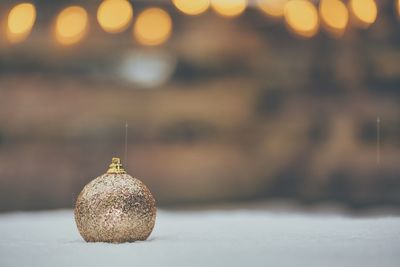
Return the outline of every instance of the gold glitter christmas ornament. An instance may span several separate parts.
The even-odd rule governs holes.
[[[155,223],[156,213],[156,205],[155,200],[147,187],[138,179],[127,174],[123,168],[119,158],[113,158],[111,163],[107,172],[88,183],[79,195],[75,207],[75,220],[79,231],[86,242],[107,242],[114,243],[131,242],[139,240],[146,240],[152,232]]]

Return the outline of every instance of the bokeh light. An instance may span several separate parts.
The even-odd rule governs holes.
[[[395,6],[397,14],[399,17],[400,15],[400,0],[397,0],[395,4],[396,8]]]
[[[375,22],[377,15],[378,10],[377,9],[377,5],[375,1],[373,0],[350,0],[349,4],[349,8],[355,20],[356,25],[361,27],[366,28]]]
[[[292,0],[287,2],[284,9],[284,16],[288,27],[296,34],[302,37],[312,37],[318,32],[319,24],[318,14],[317,10],[314,5],[310,2],[306,0]]]
[[[397,15],[400,16],[400,0],[397,0],[395,4],[396,6]]]
[[[100,25],[106,32],[111,33],[118,33],[126,30],[132,20],[133,14],[133,10],[132,6],[129,1],[125,0],[104,0],[100,5],[97,11],[97,20]]]
[[[176,57],[172,54],[164,50],[142,49],[135,50],[131,50],[126,52],[122,58],[121,64],[119,68],[119,74],[120,78],[130,83],[137,85],[135,88],[156,88],[169,81],[176,67]]]
[[[348,23],[349,17],[348,11],[346,5],[342,1],[338,0],[320,0],[319,11],[323,27],[328,31],[337,36],[341,36],[344,32],[346,28]]]
[[[34,5],[30,3],[22,3],[13,7],[10,11],[8,15],[7,22],[7,28],[6,35],[8,40],[12,43],[17,43],[22,41],[26,39],[30,33],[32,29],[36,19],[36,10]]]
[[[88,15],[85,9],[81,7],[77,6],[72,6],[64,9],[58,16],[56,20],[55,31],[55,35],[58,42],[64,45],[70,45],[74,44],[78,42],[86,35],[88,28]]]
[[[218,14],[225,17],[236,17],[243,13],[247,6],[247,0],[211,0],[211,5],[214,11]]]
[[[289,0],[258,0],[257,3],[259,8],[267,15],[271,17],[282,17],[284,12],[284,7],[287,1]]]
[[[184,13],[188,15],[198,15],[204,12],[209,8],[210,4],[210,0],[172,0],[173,3],[177,9]]]
[[[148,8],[140,13],[137,18],[134,27],[133,31],[135,39],[141,44],[146,45],[152,46],[159,45],[163,43],[168,40],[171,34],[172,30],[172,22],[171,18],[167,12],[159,8]]]

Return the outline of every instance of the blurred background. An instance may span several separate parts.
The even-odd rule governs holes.
[[[400,209],[400,0],[247,0],[161,0],[21,1],[3,0],[0,7],[0,211],[64,208],[73,207],[75,199],[85,184],[106,171],[112,157],[119,156],[130,174],[143,180],[154,194],[160,207],[191,207],[224,203],[267,203],[279,200],[304,205],[331,203],[353,210],[383,208]],[[129,123],[127,156],[124,160],[125,122]]]

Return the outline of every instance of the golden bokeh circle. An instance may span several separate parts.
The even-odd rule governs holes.
[[[97,12],[97,20],[99,24],[106,32],[111,33],[118,33],[123,31],[127,29],[129,25],[132,20],[133,14],[133,10],[132,6],[129,1],[125,0],[104,0],[99,6]]]
[[[348,4],[350,10],[354,19],[355,25],[361,27],[366,28],[368,27],[376,21],[378,10],[375,0],[351,0]]]
[[[304,0],[292,0],[287,2],[284,9],[284,15],[286,23],[290,30],[294,32],[296,35],[307,38],[314,36],[318,32],[319,26],[319,22],[318,13],[316,8],[310,1]]]
[[[13,43],[21,42],[26,39],[31,32],[35,22],[36,18],[36,9],[34,5],[30,3],[22,3],[16,5],[9,11],[7,19],[7,27],[6,36],[9,41]]]
[[[271,17],[275,17],[278,18],[283,16],[284,12],[284,7],[288,0],[257,0],[257,4],[260,9],[267,15]]]
[[[210,0],[172,0],[172,1],[176,8],[182,12],[183,13],[189,15],[198,15],[203,13],[209,8],[210,4]]]
[[[88,30],[88,15],[85,9],[79,6],[70,6],[61,11],[57,17],[56,21],[55,30],[55,35],[56,39],[60,44],[65,45],[71,45],[76,43],[80,41],[86,34]]]
[[[247,0],[211,0],[211,6],[216,13],[224,17],[236,17],[240,15],[244,12],[246,8],[248,3]]]
[[[154,8],[148,8],[141,12],[138,16],[135,23],[133,30],[134,37],[139,43],[143,45],[154,46],[159,45],[167,41],[171,35],[172,29],[172,21],[170,16],[167,12],[162,9],[153,7]]]
[[[349,18],[348,11],[346,5],[342,1],[338,0],[321,0],[319,6],[319,12],[323,27],[329,32],[335,35],[335,36],[339,36],[343,34],[348,24]]]

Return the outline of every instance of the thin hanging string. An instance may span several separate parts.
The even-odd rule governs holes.
[[[126,120],[125,125],[125,134],[124,155],[124,161],[125,169],[127,169],[128,161],[127,162],[128,152],[128,124]]]
[[[377,159],[377,163],[379,166],[381,159],[380,150],[381,146],[380,141],[380,117],[377,117],[377,156],[376,161]]]

